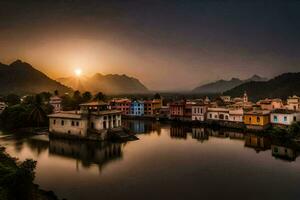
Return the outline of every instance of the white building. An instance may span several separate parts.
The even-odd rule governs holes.
[[[4,102],[0,102],[0,115],[2,113],[7,106],[8,105]]]
[[[273,111],[272,111],[270,115],[270,120],[272,124],[277,125],[290,125],[295,122],[300,121],[300,112],[295,111],[291,110],[278,109]]]
[[[88,136],[89,132],[104,140],[107,136],[108,130],[111,130],[115,128],[121,127],[121,111],[115,110],[108,110],[108,104],[101,102],[92,102],[90,103],[80,104],[80,111],[64,111],[59,113],[49,114],[49,129],[50,133],[60,134],[65,135],[71,135],[84,138]]]
[[[300,110],[300,97],[299,97],[295,95],[292,96],[287,99],[287,103],[286,108],[290,110]]]
[[[229,96],[220,96],[221,99],[225,102],[230,102],[231,101],[231,97]]]
[[[207,106],[203,104],[193,104],[192,107],[192,120],[195,121],[203,121],[205,120],[205,116],[207,111]]]
[[[216,108],[208,108],[207,111],[207,119],[210,120],[215,120],[228,121],[229,119],[229,109],[227,108],[218,107]]]
[[[244,112],[243,109],[229,109],[229,121],[236,122],[243,122],[243,116]]]
[[[49,100],[50,105],[52,105],[54,109],[53,110],[54,113],[57,113],[61,111],[62,109],[61,105],[62,101],[62,100],[61,98],[57,96],[52,96],[54,97],[50,97],[50,102]]]

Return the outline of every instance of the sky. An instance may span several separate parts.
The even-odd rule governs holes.
[[[0,0],[0,62],[7,64],[18,59],[28,62],[54,79],[73,75],[75,68],[81,68],[84,75],[91,75],[95,73],[110,74],[126,74],[137,78],[151,90],[189,90],[200,84],[221,79],[229,79],[233,77],[246,78],[256,74],[269,78],[285,72],[293,72],[300,71],[300,1],[267,1],[261,0],[257,1],[185,0],[105,0]]]

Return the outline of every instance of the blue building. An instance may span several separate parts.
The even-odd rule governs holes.
[[[136,116],[140,116],[144,115],[144,102],[142,101],[135,100],[131,102],[131,107],[130,112],[131,110],[130,114]]]

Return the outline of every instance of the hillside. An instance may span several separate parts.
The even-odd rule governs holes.
[[[254,81],[245,83],[225,92],[224,94],[229,95],[234,97],[239,96],[240,96],[246,91],[251,100],[256,100],[269,97],[272,98],[278,97],[281,98],[285,98],[292,95],[300,95],[300,73],[286,73],[264,82],[258,82]]]
[[[71,91],[71,89],[50,78],[41,72],[32,67],[30,64],[20,61],[22,60],[18,60],[8,65],[0,63],[0,94],[6,94],[13,93],[22,95],[25,94],[37,93],[45,91],[51,91],[57,90],[62,93]]]
[[[257,75],[253,75],[251,78],[243,80],[237,78],[233,78],[230,80],[219,80],[215,82],[210,83],[197,87],[196,88],[192,90],[192,92],[197,93],[221,93],[231,89],[237,86],[247,82],[254,81],[265,81],[268,79],[264,78],[263,78]]]
[[[103,75],[99,73],[98,73],[90,77],[79,77],[81,78],[74,77],[62,78],[58,79],[58,81],[73,88],[77,90],[84,91],[99,92],[99,91],[103,92],[107,94],[126,94],[143,93],[147,93],[149,92],[147,88],[137,79],[132,77],[128,77],[127,75],[123,75],[113,74]]]

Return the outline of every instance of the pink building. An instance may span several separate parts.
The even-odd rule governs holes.
[[[130,110],[131,100],[127,99],[114,99],[110,101],[111,110],[112,109],[118,110],[122,111],[122,114],[127,115],[131,114],[130,113]]]

